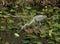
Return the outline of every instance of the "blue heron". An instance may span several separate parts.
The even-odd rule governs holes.
[[[26,26],[30,26],[32,23],[36,22],[40,21],[39,22],[44,19],[48,17],[45,15],[38,15],[34,17],[33,18],[30,22],[31,23],[28,23],[21,27],[21,31],[22,30],[26,28]]]

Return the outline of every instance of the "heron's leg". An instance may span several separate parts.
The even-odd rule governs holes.
[[[42,22],[38,21],[38,25],[37,25],[40,29],[41,27],[41,23]]]
[[[41,29],[41,22],[39,22],[39,25]]]
[[[34,33],[37,34],[39,33],[39,29],[41,25],[39,21],[38,20],[37,25],[34,30]]]

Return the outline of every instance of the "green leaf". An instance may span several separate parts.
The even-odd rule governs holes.
[[[51,38],[52,34],[53,29],[52,29],[50,30],[49,31],[49,35]]]
[[[60,28],[60,24],[56,23],[52,25],[53,27]]]
[[[23,43],[30,43],[28,42],[30,41],[27,40],[23,41]]]
[[[26,7],[26,9],[31,9],[31,7]]]
[[[38,41],[34,41],[34,43],[39,44],[44,44],[42,42]]]
[[[14,21],[12,20],[8,20],[8,23],[14,23]]]
[[[55,40],[59,42],[60,42],[60,37],[55,37]]]
[[[53,12],[53,9],[49,9],[48,12]]]
[[[31,38],[36,39],[39,37],[35,35],[26,35]]]
[[[15,10],[11,9],[10,12],[15,12]]]
[[[37,42],[37,44],[43,44],[41,42]]]
[[[0,14],[2,14],[2,11],[0,11]]]
[[[19,37],[20,35],[18,33],[14,33],[15,37]]]

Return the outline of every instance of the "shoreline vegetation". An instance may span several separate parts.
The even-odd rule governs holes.
[[[60,44],[60,0],[0,0],[0,44]],[[44,15],[48,17],[40,22],[35,22],[30,26],[26,26],[26,30],[24,30],[20,32],[21,27],[25,25],[24,24],[28,23],[32,20],[34,16],[38,16],[39,15]],[[41,23],[41,27],[40,25]]]

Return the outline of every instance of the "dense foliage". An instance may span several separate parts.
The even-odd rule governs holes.
[[[28,1],[24,0],[26,1],[22,0],[14,0],[16,1],[12,0],[7,0],[9,1],[3,0],[4,1],[1,0],[0,3],[1,1],[0,6],[1,6],[0,9],[0,31],[3,31],[8,30],[14,32],[12,31],[16,31],[12,34],[14,34],[14,36],[16,39],[20,37],[20,35],[21,35],[23,39],[22,40],[22,44],[60,44],[60,9],[59,0],[42,0],[44,1],[40,0],[26,0]],[[40,22],[33,23],[31,26],[27,26],[27,29],[26,27],[25,32],[20,32],[18,31],[22,28],[20,27],[29,22],[30,22],[33,17],[37,15],[45,15],[48,17]],[[12,44],[14,43],[9,42],[5,44],[10,44],[8,43]],[[0,42],[2,38],[3,39],[1,36],[0,38]],[[39,25],[40,24],[42,25]]]

